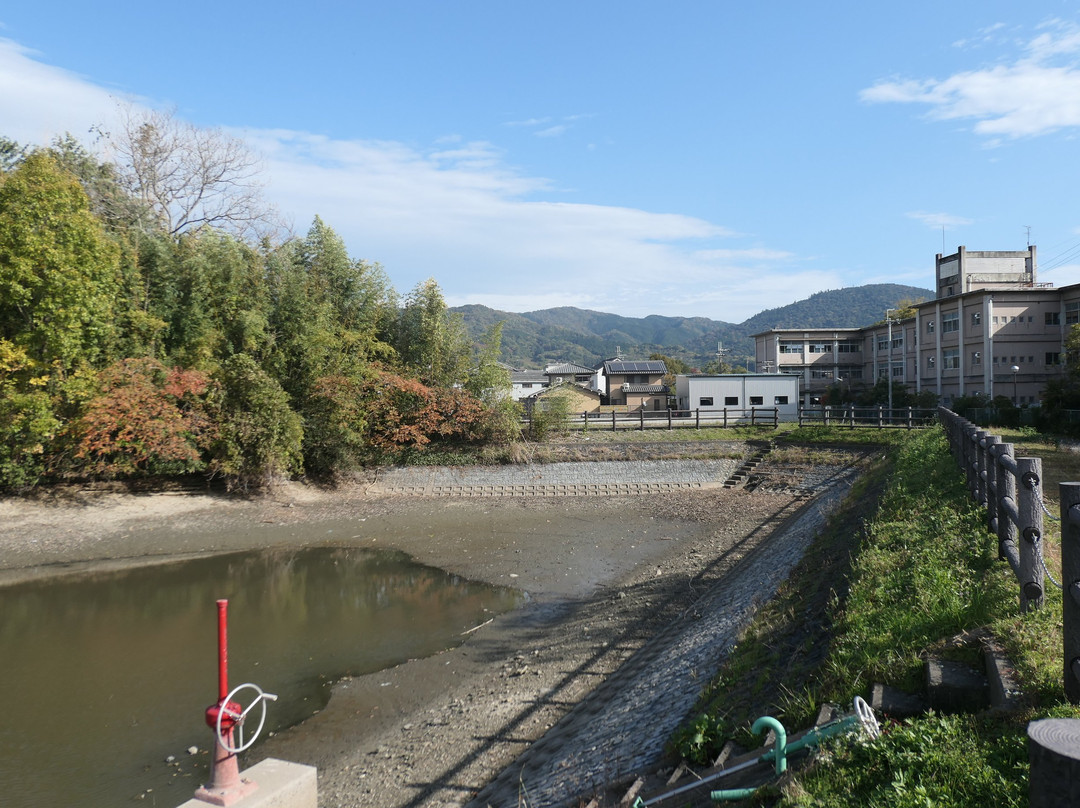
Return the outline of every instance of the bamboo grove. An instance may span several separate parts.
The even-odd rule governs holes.
[[[498,363],[500,326],[493,327],[480,344],[471,344],[460,318],[449,311],[436,281],[427,280],[401,298],[378,263],[350,258],[342,239],[317,216],[304,237],[286,235],[251,193],[249,163],[190,167],[206,150],[197,130],[177,131],[174,122],[160,118],[138,121],[108,161],[68,136],[47,147],[29,148],[0,138],[0,490],[24,490],[49,480],[117,478],[198,473],[225,478],[231,486],[260,486],[282,476],[330,476],[427,448],[509,441],[515,437],[515,414],[508,396],[509,376]],[[187,185],[165,185],[185,169]]]

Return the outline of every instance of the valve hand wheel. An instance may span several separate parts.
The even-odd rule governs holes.
[[[856,696],[853,704],[854,710],[859,720],[861,727],[868,738],[875,738],[879,736],[881,731],[880,727],[873,710],[870,706],[863,698]]]
[[[267,710],[266,701],[277,701],[277,695],[267,693],[255,684],[245,683],[233,689],[225,698],[217,715],[215,730],[218,744],[228,753],[235,754],[244,751],[253,745],[264,726]],[[254,690],[255,696],[245,708],[240,701],[241,709],[238,713],[229,707],[237,695],[246,690]],[[245,742],[245,723],[250,715],[257,707],[260,711],[258,723]],[[229,727],[222,733],[222,719],[227,716],[232,723],[231,729],[237,730],[238,743],[231,743]]]

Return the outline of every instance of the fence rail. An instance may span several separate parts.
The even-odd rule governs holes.
[[[829,406],[806,408],[799,408],[799,425],[820,424],[826,426],[868,427],[885,428],[889,427],[910,429],[929,426],[937,421],[937,410],[922,408],[857,407],[851,404],[835,407]]]
[[[1040,543],[1043,537],[1043,504],[1040,493],[1042,460],[1034,457],[1016,458],[1013,446],[942,406],[939,410],[939,418],[947,435],[953,456],[965,473],[968,487],[974,500],[987,511],[989,529],[998,539],[999,557],[1008,561],[1020,585],[1020,603],[1024,612],[1044,605],[1044,573]]]
[[[748,409],[737,408],[681,410],[670,409],[655,411],[639,410],[635,412],[584,412],[580,415],[584,430],[592,428],[641,430],[656,428],[672,429],[686,427],[698,428],[709,427],[725,427],[741,425],[778,427],[779,421],[779,408],[752,407]]]

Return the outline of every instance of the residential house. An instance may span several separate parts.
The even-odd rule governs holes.
[[[667,408],[670,388],[662,381],[667,372],[666,364],[660,360],[639,361],[618,359],[606,360],[597,370],[595,385],[605,397],[608,404],[614,406],[625,406],[629,411],[646,410],[662,410]]]

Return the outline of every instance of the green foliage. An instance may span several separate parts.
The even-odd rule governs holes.
[[[60,168],[55,159],[40,150],[27,156],[14,170],[4,175],[0,188],[0,337],[26,350],[32,360],[65,372],[81,361],[96,362],[105,357],[103,348],[109,344],[113,329],[113,304],[118,288],[118,250],[91,211],[87,198],[78,181]]]
[[[226,477],[231,488],[260,488],[272,484],[275,479],[301,470],[303,430],[300,417],[290,408],[287,393],[249,355],[240,353],[222,362],[220,395],[216,403],[215,414],[219,432],[213,450],[212,470]]]
[[[831,745],[828,753],[819,757],[819,762],[800,777],[799,786],[782,804],[796,808],[841,808],[848,806],[863,808],[974,808],[991,805],[1001,808],[1020,808],[1028,804],[1027,747],[1022,725],[1011,725],[1008,719],[981,718],[973,716],[930,716],[892,726],[875,740],[858,743],[839,741]]]
[[[305,466],[309,473],[324,476],[356,469],[369,454],[367,436],[370,427],[367,412],[363,402],[365,392],[364,383],[360,380],[341,375],[331,375],[317,380],[305,410],[304,427],[304,448]]]
[[[569,395],[556,387],[551,389],[534,399],[528,413],[529,421],[528,436],[531,440],[541,442],[554,435],[564,434],[568,430],[570,421],[572,401]]]
[[[433,278],[417,285],[407,297],[400,315],[395,345],[403,365],[427,385],[448,388],[463,381],[466,377],[470,356],[469,342],[462,316],[448,310],[440,288]]]
[[[63,425],[54,412],[51,396],[39,389],[26,392],[9,391],[0,395],[0,489],[22,489],[34,486],[49,471],[50,449]]]
[[[983,515],[970,503],[940,428],[914,433],[900,445],[894,474],[860,550],[831,665],[838,672],[833,695],[846,702],[871,680],[903,687],[917,686],[921,670],[920,654],[928,645],[958,632],[984,625],[1008,612],[1015,604],[1006,569],[997,561],[996,544],[987,540]]]

